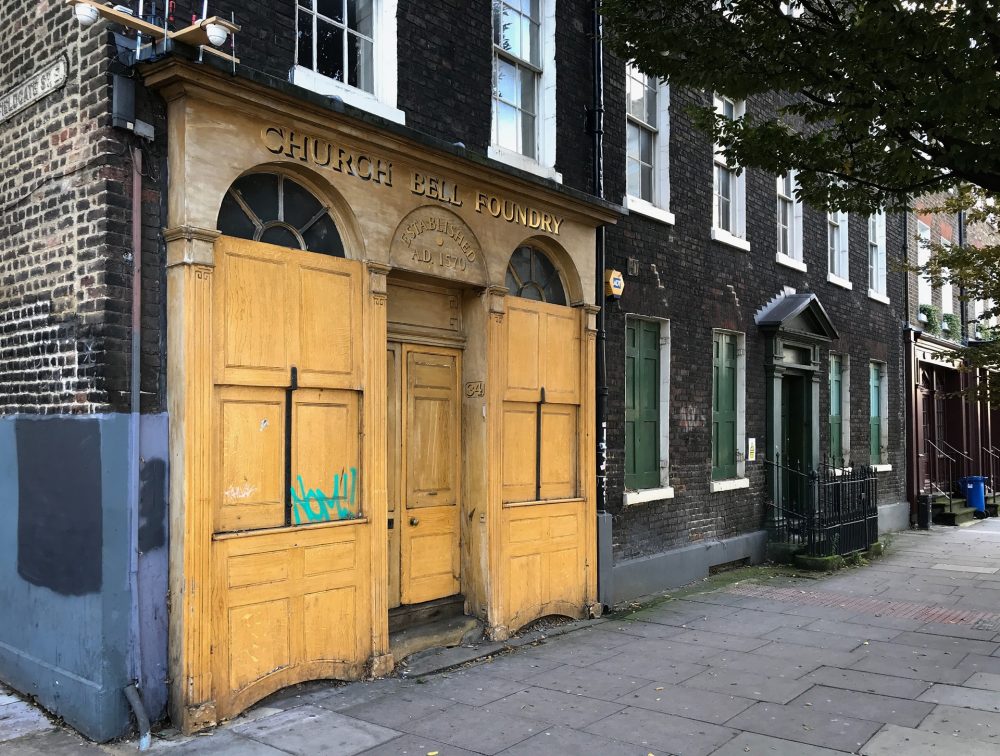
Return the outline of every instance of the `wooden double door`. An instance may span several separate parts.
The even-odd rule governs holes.
[[[460,590],[460,516],[462,483],[461,410],[461,350],[399,342],[389,342],[387,352],[387,467],[389,535],[389,607],[416,604],[457,594]]]

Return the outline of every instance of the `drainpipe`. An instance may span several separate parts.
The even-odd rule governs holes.
[[[906,272],[904,276],[903,296],[904,310],[903,330],[904,340],[904,371],[906,411],[906,429],[904,435],[904,452],[907,463],[906,494],[910,507],[910,520],[911,524],[919,519],[918,505],[919,485],[919,460],[916,442],[917,408],[915,333],[910,316],[910,295],[909,288],[911,273]],[[901,257],[904,265],[909,263],[908,217],[910,209],[908,203],[901,214],[902,220],[902,244]]]
[[[964,302],[965,290],[965,286],[960,286],[959,291],[961,334],[961,342],[964,346],[968,346],[968,340],[967,331],[968,321],[966,303]],[[958,246],[963,247],[966,243],[966,218],[964,210],[959,210],[957,218]]]
[[[596,317],[595,369],[596,460],[597,476],[596,482],[598,545],[598,592],[600,604],[609,605],[613,602],[611,585],[612,561],[611,517],[607,510],[607,416],[608,393],[606,358],[606,320],[604,288],[604,272],[606,265],[606,229],[603,224],[596,229],[595,252],[596,282],[595,303],[601,305]],[[593,160],[592,192],[599,199],[605,198],[603,151],[604,113],[603,36],[603,20],[600,9],[600,0],[593,0],[593,99],[590,117],[590,128],[592,139]]]
[[[605,307],[601,306],[597,316],[596,353],[595,357],[596,369],[597,471],[597,502],[599,511],[607,511],[607,401],[608,395],[606,361],[606,324]],[[591,124],[593,157],[593,192],[596,197],[604,199],[603,135],[604,119],[603,47],[603,24],[599,0],[595,0],[593,10],[593,100]],[[605,225],[596,228],[596,303],[604,304],[605,239]]]
[[[150,724],[136,685],[141,682],[141,654],[139,628],[138,585],[138,552],[140,451],[139,447],[140,415],[141,296],[142,277],[142,151],[135,147],[131,151],[132,161],[132,287],[129,442],[128,535],[129,648],[127,654],[128,677],[132,681],[123,692],[136,717],[140,737],[139,750],[146,751],[150,744]]]

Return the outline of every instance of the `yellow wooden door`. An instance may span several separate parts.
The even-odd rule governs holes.
[[[370,577],[364,566],[370,561],[370,534],[362,500],[362,364],[361,355],[363,270],[360,263],[223,237],[216,244],[215,338],[217,342],[212,430],[214,438],[211,564],[214,585],[211,642],[213,692],[218,720],[233,716],[272,691],[303,680],[332,677],[354,679],[362,675],[370,652],[372,627]]]
[[[403,604],[415,604],[459,593],[460,533],[459,513],[461,478],[461,408],[459,386],[461,355],[458,350],[409,345],[403,345],[403,379],[401,384],[405,389],[402,417],[403,475],[403,500],[401,509],[401,599]]]
[[[505,597],[501,623],[514,630],[547,613],[584,617],[591,577],[587,570],[594,560],[589,529],[595,513],[580,471],[587,469],[584,421],[587,397],[586,382],[585,321],[581,310],[518,298],[509,298],[506,322],[507,356],[502,423],[502,505],[499,536],[501,555],[500,589]]]

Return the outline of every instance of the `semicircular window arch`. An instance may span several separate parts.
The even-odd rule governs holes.
[[[223,199],[218,218],[218,229],[225,235],[339,257],[345,257],[343,242],[327,205],[302,185],[284,174],[272,173],[250,173],[236,180],[231,186]]]
[[[558,269],[546,253],[534,247],[523,245],[515,250],[508,263],[505,284],[512,295],[532,300],[561,305],[567,305],[565,290]]]

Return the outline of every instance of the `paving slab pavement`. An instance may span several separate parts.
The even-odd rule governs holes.
[[[489,649],[488,657],[442,672],[343,685],[316,683],[276,694],[248,712],[206,734],[186,738],[168,730],[155,736],[152,753],[235,756],[275,756],[282,754],[461,756],[468,754],[538,755],[829,756],[851,752],[875,756],[1000,756],[1000,521],[987,520],[966,528],[899,533],[882,561],[816,578],[758,571],[693,587],[598,623],[579,623],[533,635],[520,649]],[[132,754],[134,742],[95,746],[61,727],[10,691],[0,688],[0,755]],[[440,657],[463,661],[469,654]]]

